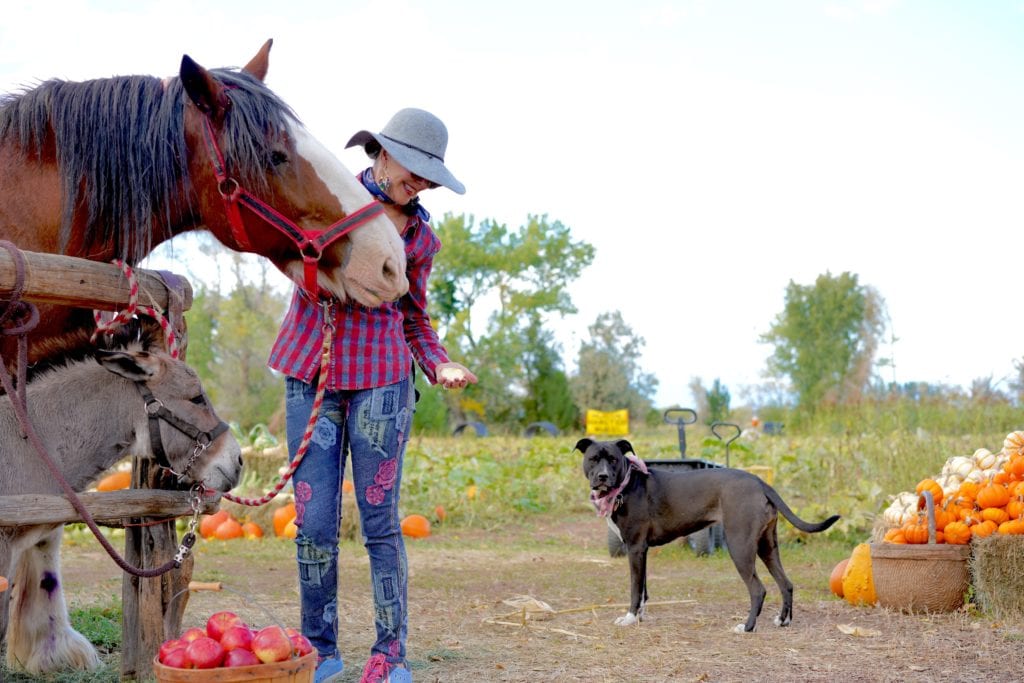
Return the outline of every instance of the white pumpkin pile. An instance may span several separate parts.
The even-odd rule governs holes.
[[[979,483],[988,480],[1003,468],[1004,464],[1011,458],[1005,447],[998,453],[993,453],[987,449],[981,447],[970,456],[954,456],[949,458],[938,475],[932,477],[942,489],[944,498],[955,495],[964,481]],[[915,491],[900,492],[882,514],[884,521],[889,528],[898,527],[915,518],[919,511],[919,496]]]

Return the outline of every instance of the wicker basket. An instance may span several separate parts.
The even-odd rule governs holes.
[[[932,613],[953,611],[964,605],[964,596],[970,585],[969,559],[971,551],[969,545],[936,544],[935,538],[934,506],[930,492],[924,492],[928,512],[929,542],[925,544],[872,543],[870,547],[873,579],[878,603],[884,607],[909,613]]]
[[[302,657],[281,662],[229,668],[220,667],[211,669],[178,669],[165,666],[154,657],[153,666],[154,678],[159,683],[313,683],[318,653],[312,652]]]

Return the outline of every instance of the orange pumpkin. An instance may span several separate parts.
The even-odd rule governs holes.
[[[944,530],[945,542],[949,544],[961,545],[966,544],[971,540],[971,530],[966,523],[957,521],[947,524]]]
[[[979,490],[976,498],[976,502],[979,508],[983,509],[990,508],[1000,508],[1005,506],[1010,498],[1009,492],[1004,485],[993,482],[986,485]]]
[[[842,580],[844,572],[849,562],[849,558],[845,558],[836,564],[830,575],[829,582],[829,587],[832,593],[838,597],[844,597]]]
[[[439,523],[443,523],[446,519],[446,510],[443,505],[438,504],[435,508],[435,516]]]
[[[280,536],[286,538],[291,539],[295,539],[297,536],[297,526],[295,522],[295,517],[291,518],[283,528]]]
[[[264,533],[261,527],[253,521],[248,521],[242,524],[242,530],[243,534],[246,539],[258,539],[263,537]]]
[[[1004,508],[990,507],[981,510],[980,515],[983,520],[990,520],[999,525],[1009,520],[1009,516],[1007,512]]]
[[[290,502],[285,505],[280,507],[275,510],[272,516],[273,526],[275,536],[284,536],[284,530],[288,523],[296,518],[296,510],[294,502]]]
[[[1014,498],[1009,501],[1004,508],[1006,511],[1010,519],[1020,519],[1024,513],[1024,502],[1019,498]]]
[[[354,485],[351,480],[345,479],[342,484],[342,493],[354,493],[355,490]]]
[[[1004,465],[1004,470],[1010,475],[1011,479],[1018,481],[1024,479],[1024,455],[1017,454],[1011,457]]]
[[[970,528],[973,538],[983,538],[992,535],[997,529],[997,525],[992,520],[985,520],[971,526]]]
[[[219,525],[228,519],[229,515],[228,511],[224,509],[220,509],[212,514],[202,516],[199,527],[200,535],[205,539],[213,538]]]
[[[228,540],[240,538],[244,535],[241,524],[234,518],[229,516],[225,521],[218,525],[214,533],[214,538],[222,540]]]
[[[9,582],[7,578],[3,576],[0,576],[0,593],[5,592],[9,586]]]
[[[934,504],[938,506],[942,499],[944,494],[942,487],[933,479],[927,478],[918,483],[915,489],[916,493],[920,495],[926,490],[931,491]],[[923,499],[922,499],[920,503],[923,507],[924,503]]]
[[[963,481],[960,486],[957,493],[957,497],[961,498],[967,501],[975,501],[977,494],[981,487],[977,482],[969,481]]]
[[[929,538],[928,524],[921,517],[907,523],[903,527],[903,533],[907,543],[914,544],[924,544],[928,542]]]
[[[416,514],[410,514],[401,521],[401,530],[404,535],[414,538],[424,538],[430,536],[431,532],[431,528],[429,520],[422,515]]]
[[[99,492],[107,492],[126,489],[130,487],[132,474],[131,471],[117,471],[106,476],[99,481],[96,487]]]

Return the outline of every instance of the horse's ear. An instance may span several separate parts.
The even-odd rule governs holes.
[[[274,40],[269,38],[260,49],[256,55],[250,60],[242,70],[262,82],[265,81],[269,65],[269,52]]]
[[[577,443],[574,449],[585,453],[587,449],[594,442],[588,438],[581,438]]]
[[[205,114],[215,120],[220,120],[230,107],[231,103],[225,92],[223,85],[213,78],[207,70],[193,60],[187,55],[183,55],[180,71],[180,76],[185,90],[192,102]]]
[[[97,361],[110,371],[132,381],[140,382],[148,380],[156,373],[158,360],[148,353],[140,351],[108,351],[100,349],[96,351]]]

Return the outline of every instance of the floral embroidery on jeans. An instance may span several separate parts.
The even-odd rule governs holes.
[[[383,503],[385,499],[385,493],[393,488],[397,479],[397,459],[389,459],[381,462],[377,472],[374,477],[374,484],[366,488],[365,494],[367,502],[374,505],[379,505]]]
[[[295,484],[295,501],[296,517],[295,522],[296,526],[301,526],[305,509],[305,502],[311,500],[312,494],[312,489],[309,483],[305,481],[300,481]]]
[[[312,441],[322,448],[328,449],[336,443],[338,428],[336,424],[326,417],[320,417],[317,421],[313,432],[311,436]]]

